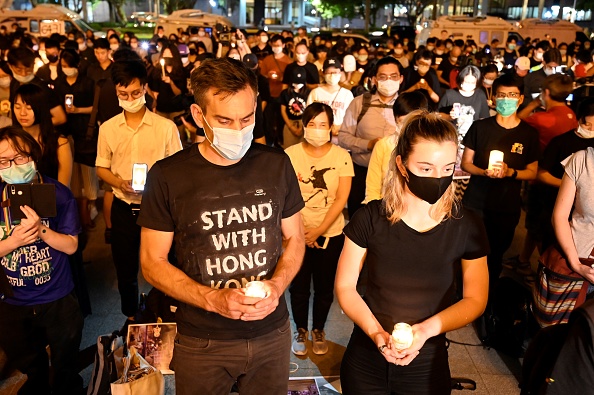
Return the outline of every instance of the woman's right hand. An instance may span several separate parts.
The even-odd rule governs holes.
[[[33,224],[25,224],[16,225],[10,235],[9,239],[14,243],[14,249],[27,245],[34,243],[38,239],[39,233],[38,227]]]
[[[593,284],[594,284],[594,270],[591,266],[585,265],[580,262],[578,262],[578,264],[574,266],[575,265],[570,265],[574,270],[588,281]]]

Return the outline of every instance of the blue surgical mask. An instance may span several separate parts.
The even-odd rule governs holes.
[[[5,183],[10,184],[23,184],[30,183],[34,178],[36,174],[36,169],[34,161],[28,161],[30,162],[21,165],[17,165],[13,163],[10,167],[4,169],[0,169],[0,176]]]
[[[518,105],[518,99],[514,98],[503,98],[496,100],[496,110],[501,116],[506,117],[510,116],[516,112]]]

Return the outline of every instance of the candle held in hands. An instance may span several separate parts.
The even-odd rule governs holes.
[[[405,323],[397,323],[394,327],[392,334],[392,336],[396,350],[400,351],[405,349],[411,346],[413,342],[413,333],[412,328],[409,324]]]
[[[160,64],[162,68],[162,75],[163,77],[167,76],[165,74],[165,59],[163,58],[160,59]]]
[[[490,152],[488,168],[490,170],[494,169],[494,165],[498,162],[503,162],[504,157],[504,153],[502,151],[496,150],[495,150],[490,151]]]
[[[259,281],[254,281],[247,283],[245,289],[245,295],[251,297],[260,298],[264,299],[267,295],[263,282]]]

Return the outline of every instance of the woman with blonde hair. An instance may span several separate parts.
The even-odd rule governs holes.
[[[460,328],[480,316],[486,306],[488,291],[488,272],[486,262],[488,243],[483,225],[478,217],[460,207],[456,199],[452,182],[458,142],[457,132],[450,123],[427,111],[414,111],[403,123],[400,137],[392,156],[383,199],[372,201],[357,212],[344,230],[345,243],[338,265],[335,289],[338,300],[343,310],[354,322],[355,326],[341,365],[341,379],[343,394],[450,394],[450,377],[445,332]],[[398,342],[390,335],[396,323],[410,324],[409,342]],[[457,262],[461,262],[463,298],[454,304],[454,282]],[[364,299],[358,294],[356,285],[364,261],[368,269],[368,280]]]

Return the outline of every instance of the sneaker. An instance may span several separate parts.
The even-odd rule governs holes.
[[[308,337],[308,331],[302,328],[298,328],[297,333],[296,332],[293,340],[291,350],[296,355],[302,356],[307,354],[307,348],[306,341]]]
[[[89,207],[90,217],[92,221],[98,216],[98,211],[95,205],[94,204],[90,204]]]
[[[314,329],[312,332],[313,348],[313,352],[318,355],[322,355],[327,353],[328,351],[328,346],[325,337],[325,331],[321,330]]]

